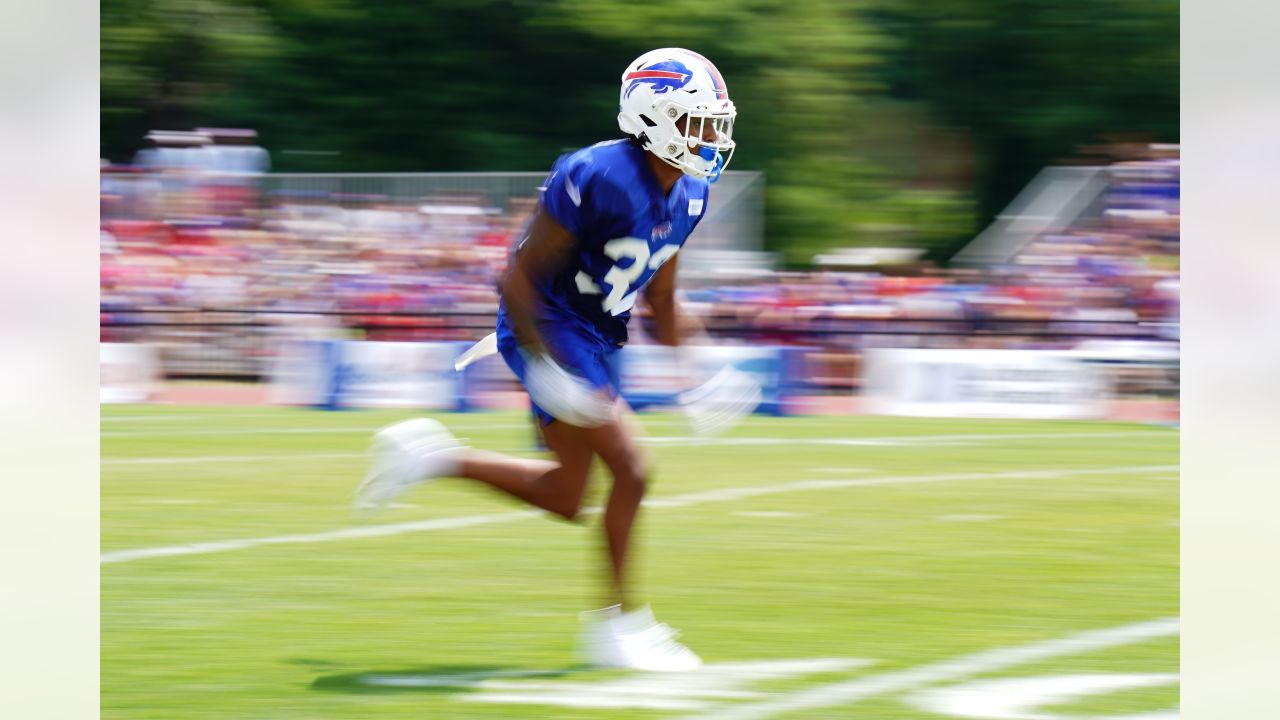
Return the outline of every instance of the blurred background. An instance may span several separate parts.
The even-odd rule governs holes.
[[[1154,0],[434,0],[122,0],[101,5],[101,439],[103,717],[625,717],[708,711],[704,717],[1032,717],[1033,704],[1078,716],[1177,718],[1179,305],[1180,184],[1178,3]],[[760,411],[724,437],[695,438],[668,408],[679,371],[650,341],[641,305],[623,356],[623,395],[638,410],[658,475],[639,541],[643,594],[709,664],[710,672],[665,681],[597,674],[571,664],[577,610],[595,607],[597,554],[580,526],[540,521],[478,488],[447,480],[406,494],[375,526],[352,527],[349,496],[366,468],[369,434],[392,421],[432,413],[477,448],[535,454],[523,393],[497,357],[454,373],[456,356],[493,329],[499,279],[551,165],[561,153],[615,137],[619,76],[629,60],[660,46],[688,46],[717,63],[739,112],[733,163],[712,191],[708,215],[679,257],[682,305],[702,326],[703,360],[756,374],[766,392]],[[1036,664],[920,697],[903,677],[956,680],[956,667],[1000,669],[982,652],[1079,635],[1011,657]],[[924,668],[890,675],[856,715],[837,688],[806,712],[801,692],[817,683],[845,682],[863,669]]]
[[[464,341],[489,333],[497,300],[493,283],[536,198],[536,187],[559,153],[615,136],[616,84],[622,63],[656,45],[691,46],[719,64],[739,110],[737,155],[681,265],[686,304],[718,342],[804,346],[805,396],[851,395],[864,383],[863,352],[870,348],[1092,349],[1099,361],[1166,359],[1177,336],[1179,204],[1177,5],[1153,0],[975,0],[942,4],[899,0],[857,2],[408,2],[154,0],[102,7],[101,260],[102,341],[146,346],[146,369],[106,359],[108,376],[264,382],[288,339],[337,338],[393,341]],[[1137,362],[1109,370],[1115,389],[1143,398],[1175,393],[1176,376]],[[239,385],[222,397],[253,398]]]

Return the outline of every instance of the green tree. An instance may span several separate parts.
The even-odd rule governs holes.
[[[278,169],[388,171],[545,170],[560,152],[616,135],[616,87],[624,62],[658,45],[688,46],[716,60],[740,111],[734,168],[767,172],[766,242],[796,265],[833,246],[916,243],[944,255],[965,241],[1040,169],[1109,133],[1143,133],[1170,141],[1177,137],[1177,5],[1166,0],[853,0],[655,0],[641,4],[616,0],[123,0],[102,8],[102,145],[105,156],[127,161],[148,129],[222,125],[257,128]],[[325,151],[323,166],[280,150]]]
[[[973,189],[980,218],[991,219],[1043,166],[1071,160],[1082,147],[1119,135],[1144,136],[1154,141],[1178,141],[1179,74],[1178,4],[1167,0],[969,0],[941,3],[918,0],[883,0],[869,15],[895,42],[877,71],[892,96],[924,105],[939,122],[963,128],[973,139],[977,172]]]
[[[894,242],[938,243],[970,227],[966,197],[958,192],[910,187],[909,160],[876,144],[896,117],[894,104],[879,102],[883,92],[874,70],[889,45],[880,31],[860,14],[860,4],[837,0],[756,0],[738,3],[712,3],[684,0],[638,5],[622,0],[562,0],[547,7],[545,25],[574,26],[591,35],[608,39],[615,48],[613,55],[638,55],[658,43],[693,48],[713,59],[724,74],[740,116],[734,132],[739,145],[733,168],[764,170],[767,175],[766,239],[770,248],[780,251],[789,264],[807,264],[814,254],[833,247],[886,242],[879,228],[894,228]]]
[[[236,109],[248,101],[236,92],[250,78],[267,66],[278,51],[278,39],[265,13],[251,3],[228,0],[125,0],[102,5],[100,59],[102,155],[118,162],[130,160],[148,129],[185,129],[238,115]]]

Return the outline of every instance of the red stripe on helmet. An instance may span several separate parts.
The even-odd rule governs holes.
[[[711,76],[712,76],[717,99],[727,99],[728,96],[726,83],[713,63],[703,56],[695,52],[690,50],[689,53],[703,62]]]
[[[623,80],[648,79],[684,79],[684,74],[678,72],[658,70],[642,70],[628,73]]]

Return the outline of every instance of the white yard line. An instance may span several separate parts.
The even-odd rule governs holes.
[[[1137,437],[1170,436],[1168,431],[1131,431],[1125,432],[981,434],[892,436],[882,437],[820,437],[798,438],[760,437],[717,437],[705,438],[684,436],[640,438],[642,442],[663,446],[697,446],[704,445],[727,446],[780,445],[807,445],[887,447],[942,446],[954,446],[990,442],[1032,440],[1075,439],[1120,439]]]
[[[668,508],[809,490],[973,480],[1037,479],[1106,474],[1141,474],[1171,471],[1171,466],[1122,466],[1120,467],[1016,471],[913,476],[885,476],[872,478],[801,481],[761,486],[723,488],[646,500],[643,505],[650,508]],[[105,564],[151,558],[214,553],[245,549],[266,545],[314,543],[428,531],[455,529],[514,521],[542,515],[542,511],[533,510],[428,520],[351,528],[308,534],[220,541],[106,552],[100,556],[100,563]],[[597,513],[599,508],[591,508],[584,512]]]
[[[539,509],[495,514],[454,517],[401,523],[366,526],[309,534],[208,542],[185,545],[137,549],[103,553],[99,558],[102,564],[161,557],[224,552],[268,545],[328,542],[341,540],[388,536],[414,532],[456,529],[488,524],[513,521],[544,514]]]
[[[188,420],[195,422],[206,422],[225,419],[246,419],[287,420],[301,416],[307,411],[281,411],[255,413],[231,412],[227,413],[203,412],[184,414],[136,415],[116,415],[100,414],[101,423],[122,422],[163,422]]]
[[[125,422],[156,422],[187,421],[203,423],[225,419],[254,419],[280,421],[287,421],[301,418],[320,419],[326,416],[331,416],[330,412],[304,408],[297,408],[255,413],[206,413],[143,415],[114,415],[100,414],[100,421],[104,423]],[[685,420],[676,418],[658,419],[649,415],[639,417],[643,424],[663,425],[686,424]],[[482,424],[489,410],[459,416],[455,419],[461,419],[464,423],[472,419]],[[516,413],[519,409],[491,411],[499,415],[508,415]],[[810,418],[786,418],[790,422],[812,419],[825,420],[821,415]],[[438,419],[443,419],[438,415],[429,415]],[[400,408],[411,414],[411,409]],[[361,411],[351,411],[358,415]],[[522,426],[529,426],[526,421]]]
[[[859,438],[839,437],[795,438],[759,437],[703,438],[680,436],[652,436],[639,438],[641,443],[665,447],[694,446],[742,446],[815,445],[877,447],[904,447],[1028,440],[1097,439],[1161,436],[1171,435],[1166,431],[1133,431],[1118,433],[1080,433],[929,435]],[[101,465],[170,464],[304,460],[309,457],[322,458],[362,457],[363,453],[308,454],[302,453],[255,455],[150,456],[144,457],[106,457],[101,460]],[[273,430],[278,433],[372,432],[374,428],[309,430],[293,428]],[[455,428],[460,432],[469,432],[480,429],[512,429],[527,428],[527,424],[511,425],[497,425]],[[813,472],[863,472],[858,468],[816,468]],[[248,428],[215,433],[227,435],[253,434],[259,432]],[[175,434],[170,431],[166,433],[128,433],[140,436],[157,436]],[[107,432],[105,436],[118,436],[122,434]]]
[[[1085,475],[1110,474],[1139,474],[1165,471],[1169,466],[1126,466],[1122,467],[1079,469],[1026,470],[989,473],[962,473],[942,475],[902,476],[888,476],[858,479],[840,479],[799,481],[767,486],[723,488],[644,501],[645,507],[682,507],[709,502],[725,501],[797,491],[954,481],[1017,479],[1044,479]]]
[[[195,428],[175,429],[161,428],[146,430],[105,430],[100,432],[100,437],[165,437],[188,436],[235,436],[269,434],[336,434],[373,433],[388,423],[359,426],[331,427],[324,426],[310,427],[249,427],[208,429],[210,428]],[[450,422],[449,427],[460,432],[473,432],[479,430],[532,428],[531,423],[498,423],[482,424],[454,423]]]
[[[368,454],[364,452],[344,452],[342,453],[301,453],[258,455],[228,455],[165,457],[117,457],[101,459],[100,464],[104,466],[191,464],[203,464],[217,462],[237,463],[244,462],[252,463],[278,461],[306,462],[314,460],[368,458]]]
[[[580,681],[556,679],[535,681],[474,677],[465,687],[475,690],[461,699],[470,702],[590,708],[650,709],[690,711],[712,709],[716,700],[756,700],[770,696],[768,692],[749,688],[753,684],[805,676],[818,673],[843,673],[872,664],[873,660],[854,658],[814,658],[808,659],[712,663],[686,673],[633,673],[609,680],[593,679]],[[429,676],[392,676],[392,679],[434,680]]]
[[[371,433],[393,421],[385,419],[368,425],[330,427],[325,425],[276,427],[268,426],[255,427],[251,426],[227,428],[187,427],[162,427],[143,429],[105,429],[100,431],[101,437],[159,437],[182,436],[235,436],[261,434],[284,434]],[[472,415],[464,419],[449,418],[441,420],[448,428],[461,432],[494,429],[533,429],[532,422],[507,422],[503,423],[485,422],[482,416]],[[290,419],[281,416],[240,415],[210,416],[188,416],[152,416],[167,421],[189,419],[203,423],[224,419],[256,419],[280,421]],[[640,421],[643,427],[686,426],[683,420],[645,420]],[[132,417],[120,417],[113,420],[136,420]],[[107,418],[102,418],[104,426],[111,421]]]
[[[161,428],[150,430],[129,430],[121,431],[105,430],[100,432],[100,436],[105,438],[120,437],[168,437],[191,436],[233,436],[256,435],[301,434],[339,434],[370,433],[378,428],[370,426],[359,426],[357,427],[316,427],[312,428],[296,427],[263,427],[259,428],[249,427],[211,429],[207,428],[191,428],[183,429]]]
[[[798,711],[843,706],[872,697],[912,690],[923,686],[952,681],[1060,656],[1099,650],[1177,635],[1179,631],[1178,618],[1165,618],[1106,629],[1089,631],[1061,638],[1014,647],[994,649],[914,668],[863,677],[791,693],[777,699],[753,704],[728,706],[685,720],[760,720]]]
[[[658,444],[697,445],[814,444],[822,445],[880,446],[984,442],[1002,440],[1029,440],[1074,438],[1097,439],[1138,437],[1177,436],[1171,430],[1149,431],[1054,433],[964,434],[950,435],[915,435],[872,437],[827,437],[805,438],[767,437],[700,437],[688,435],[666,436],[642,436],[640,440]],[[332,434],[373,433],[384,425],[372,424],[360,426],[274,427],[202,428],[131,430],[105,430],[100,432],[100,437],[128,437],[235,436],[273,434]],[[531,423],[501,423],[475,424],[450,422],[445,425],[456,432],[471,432],[479,430],[533,429]]]

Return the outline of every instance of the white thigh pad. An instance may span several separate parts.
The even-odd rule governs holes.
[[[615,401],[603,390],[592,386],[585,380],[571,373],[547,355],[526,355],[525,387],[534,403],[557,419],[578,427],[596,427],[606,424],[615,417]]]

